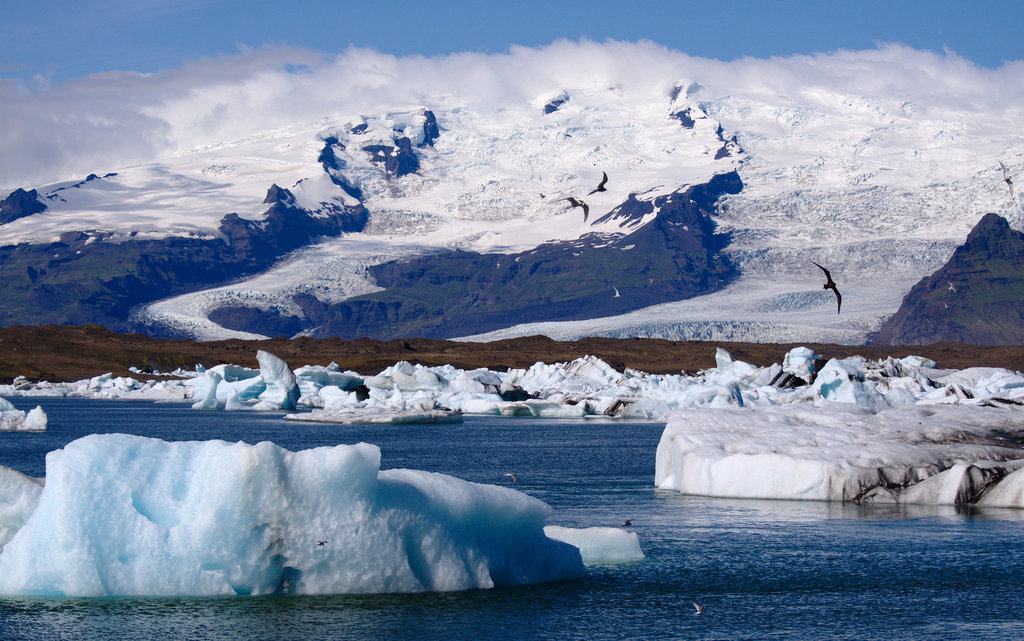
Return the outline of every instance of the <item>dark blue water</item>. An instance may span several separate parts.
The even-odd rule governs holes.
[[[23,410],[41,402],[50,417],[49,431],[43,434],[0,433],[0,463],[41,477],[45,452],[92,432],[126,432],[168,439],[271,440],[290,449],[364,441],[381,445],[384,468],[409,467],[446,473],[474,481],[507,485],[506,471],[519,474],[518,488],[551,504],[557,511],[553,522],[568,526],[615,525],[629,517],[648,558],[642,562],[589,568],[583,580],[527,587],[442,594],[316,597],[303,596],[160,599],[0,599],[0,639],[419,639],[1024,639],[1024,514],[1011,510],[960,512],[951,509],[872,507],[805,502],[714,500],[653,489],[654,452],[663,425],[640,423],[469,418],[464,425],[420,426],[343,426],[287,423],[277,414],[197,412],[186,407],[145,403],[42,399],[13,401]],[[694,615],[693,600],[707,606],[703,615]]]

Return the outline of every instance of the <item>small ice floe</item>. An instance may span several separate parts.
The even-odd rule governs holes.
[[[37,406],[33,409],[27,412],[16,409],[14,405],[5,399],[0,398],[0,431],[15,431],[38,432],[47,430],[47,417],[41,406]]]
[[[427,410],[402,410],[373,407],[348,407],[335,409],[315,409],[309,412],[287,414],[284,418],[291,420],[324,423],[355,424],[428,424],[459,423],[463,422],[462,414],[457,411],[441,409]]]
[[[550,525],[544,528],[545,534],[550,538],[568,543],[579,549],[585,565],[608,564],[638,561],[645,558],[635,533],[623,529],[610,527],[590,527],[581,529]]]

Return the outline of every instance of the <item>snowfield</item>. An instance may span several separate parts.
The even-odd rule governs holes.
[[[226,213],[258,219],[269,186],[288,187],[308,210],[356,201],[337,181],[358,190],[371,215],[366,231],[299,250],[259,277],[145,306],[137,318],[203,339],[253,336],[221,328],[205,317],[217,305],[246,305],[301,314],[291,297],[308,292],[329,303],[375,290],[365,267],[391,259],[453,248],[511,253],[593,232],[615,234],[631,230],[611,221],[592,224],[632,194],[646,200],[736,169],[746,187],[721,203],[716,222],[733,236],[728,252],[743,276],[723,292],[609,318],[512,327],[468,340],[483,340],[541,332],[559,338],[595,335],[717,340],[860,342],[894,312],[911,285],[943,264],[983,214],[996,211],[1020,230],[1024,215],[1002,181],[1001,160],[1015,177],[1024,165],[1024,85],[1017,65],[988,71],[957,58],[888,45],[872,51],[728,62],[697,59],[648,43],[558,43],[539,49],[518,48],[507,54],[398,59],[358,49],[294,73],[280,67],[253,69],[238,76],[213,66],[208,76],[192,79],[186,71],[113,82],[95,77],[93,90],[132,92],[122,103],[124,136],[101,149],[94,145],[57,163],[34,161],[28,150],[0,145],[1,156],[19,159],[3,176],[38,191],[49,210],[0,227],[1,243],[52,240],[66,230],[109,232],[116,239],[174,234],[210,237]],[[362,148],[393,145],[408,137],[420,167],[402,176],[386,170]],[[87,115],[38,129],[56,146],[92,139]],[[837,316],[810,259],[830,268],[845,297],[843,314]],[[57,109],[45,95],[12,97],[16,113]],[[592,210],[587,225],[563,198],[585,196]],[[428,141],[424,128],[427,111],[435,115],[440,135]],[[588,196],[604,172],[608,173],[607,191]],[[326,168],[321,155],[329,146],[338,168]]]

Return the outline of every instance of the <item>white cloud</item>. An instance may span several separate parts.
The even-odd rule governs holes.
[[[28,87],[0,80],[0,122],[5,123],[5,134],[0,140],[0,187],[28,187],[154,160],[179,150],[241,138],[260,131],[318,122],[327,115],[368,113],[443,100],[460,101],[479,109],[499,109],[503,104],[532,102],[567,88],[617,87],[627,94],[660,102],[678,81],[698,81],[715,100],[741,93],[748,102],[762,95],[771,104],[780,96],[794,96],[810,102],[840,101],[852,96],[888,105],[901,104],[917,118],[939,118],[949,114],[1019,117],[1024,100],[1024,62],[1011,62],[995,70],[980,67],[949,52],[944,55],[887,43],[871,50],[726,62],[693,57],[650,42],[559,41],[542,48],[516,47],[503,54],[460,53],[439,57],[397,57],[361,48],[330,56],[309,50],[278,47],[240,50],[239,54],[195,61],[173,71],[154,74],[106,73],[59,84]]]

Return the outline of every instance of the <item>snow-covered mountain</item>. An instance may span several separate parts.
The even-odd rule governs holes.
[[[553,317],[514,313],[514,304],[489,310],[489,323],[462,322],[460,332],[480,339],[539,333],[561,338],[595,335],[774,341],[861,342],[894,312],[912,285],[941,266],[984,213],[999,212],[1018,230],[1024,218],[1004,183],[999,160],[1015,175],[1024,165],[1021,67],[982,70],[963,60],[891,46],[872,51],[728,63],[693,58],[650,44],[562,42],[540,49],[519,49],[504,55],[460,55],[434,59],[390,57],[357,49],[331,60],[254,53],[151,77],[99,76],[35,95],[16,96],[2,109],[26,127],[69,103],[84,105],[82,112],[6,144],[0,182],[8,185],[0,232],[7,253],[5,279],[24,303],[24,319],[5,317],[4,322],[33,322],[32,305],[76,291],[94,302],[52,322],[83,322],[109,299],[127,307],[122,326],[201,338],[323,332],[344,323],[355,307],[392,309],[379,283],[409,280],[413,269],[439,299],[440,326],[447,319],[444,301],[459,299],[459,315],[472,311],[478,293],[464,288],[450,295],[428,276],[457,249],[479,277],[483,265],[555,252],[547,265],[571,267],[584,296]],[[133,263],[131,287],[114,266],[126,261],[112,253],[81,272],[73,287],[53,280],[97,247],[149,242],[147,251],[158,252],[185,239],[198,255],[234,257],[218,270],[161,280],[166,271]],[[711,274],[700,290],[664,287],[670,276],[652,273],[646,290],[635,276],[654,251],[677,262],[680,273]],[[664,206],[714,179],[732,175],[743,189],[725,191],[675,224]],[[629,240],[658,226],[674,229],[656,251]],[[828,267],[843,293],[842,314],[836,314],[835,299],[811,259]],[[700,242],[707,260],[699,265],[680,264],[675,232],[692,253]],[[518,290],[535,292],[551,281],[516,280]],[[34,153],[58,148],[67,151],[48,165]],[[268,237],[294,236],[265,253]],[[582,266],[568,259],[605,254]],[[106,283],[103,291],[90,291],[85,281]],[[709,215],[707,233],[692,235]],[[589,212],[565,199],[586,200]]]

